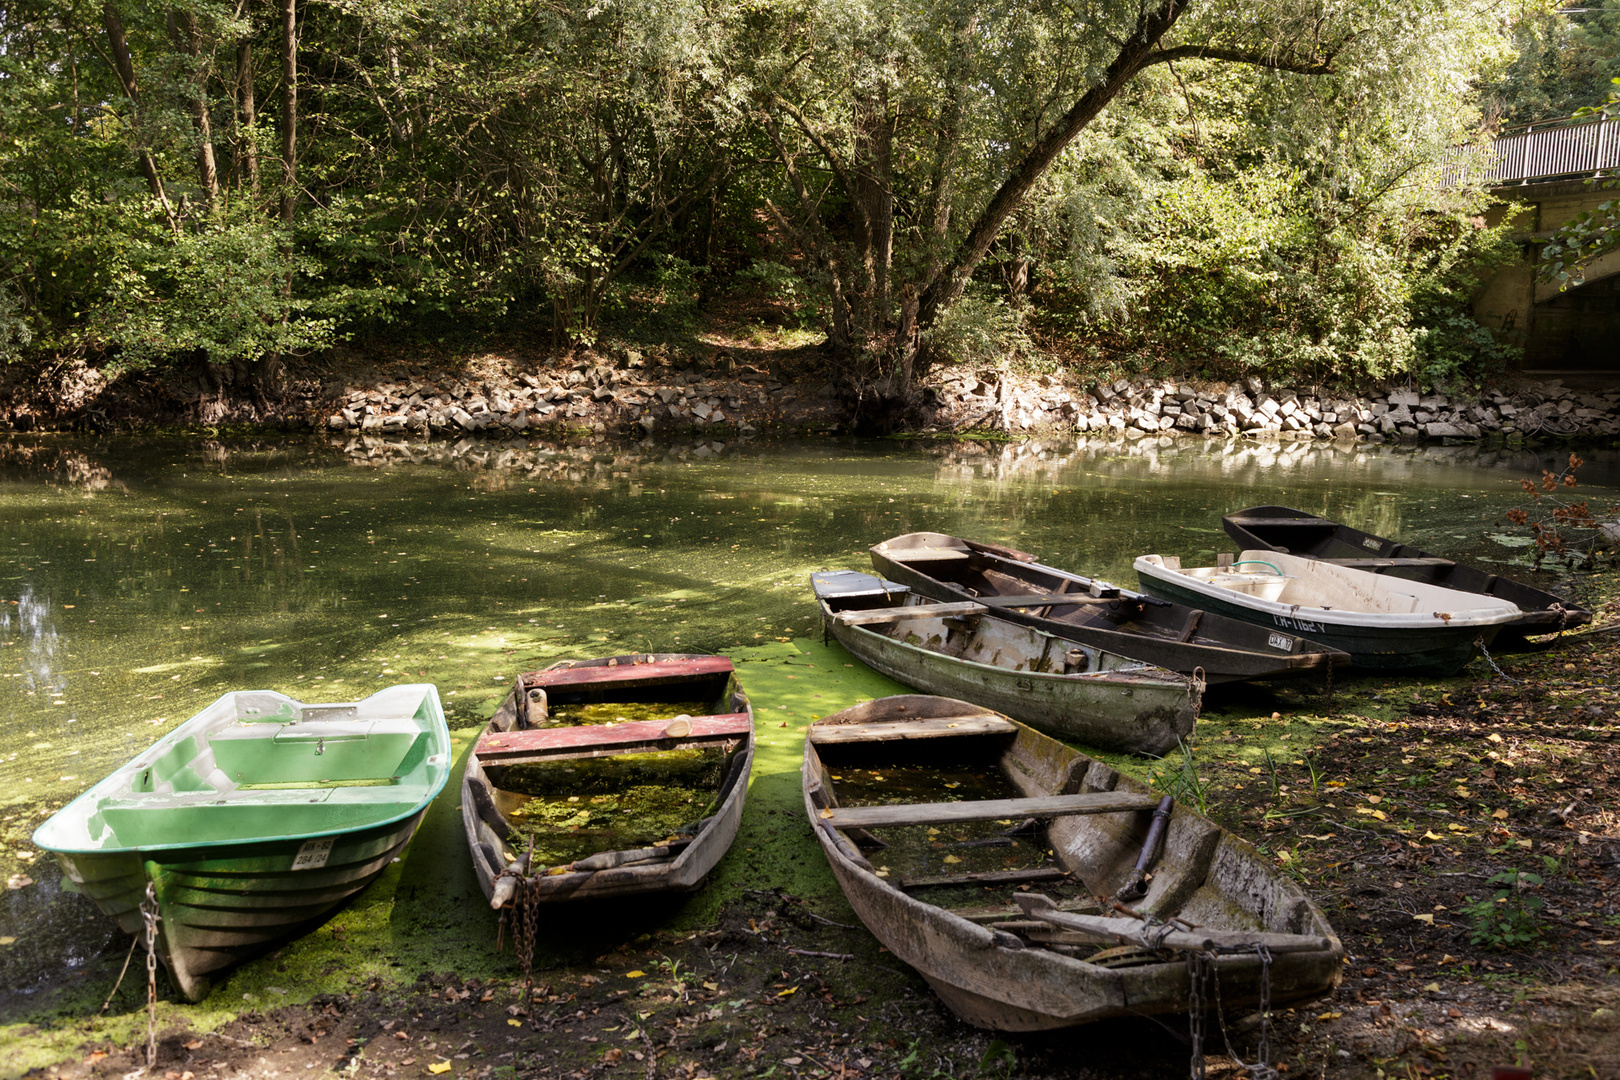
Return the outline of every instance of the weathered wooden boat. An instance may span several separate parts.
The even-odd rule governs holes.
[[[450,774],[451,748],[445,717],[434,685],[396,685],[353,703],[305,704],[273,691],[228,692],[52,816],[33,834],[35,844],[58,855],[68,888],[85,895],[131,935],[144,935],[143,903],[157,914],[155,950],[182,996],[194,1002],[207,995],[213,973],[311,929],[380,873],[405,845]]]
[[[906,586],[856,571],[829,571],[812,574],[812,585],[820,607],[824,630],[868,666],[906,685],[928,692],[963,698],[994,708],[1056,735],[1100,748],[1163,755],[1193,730],[1205,687],[1200,677],[1181,675],[1076,639],[1001,619],[979,602],[941,603],[913,594]]]
[[[1591,611],[1548,591],[1499,574],[1431,554],[1395,541],[1290,507],[1269,505],[1254,507],[1223,516],[1223,530],[1244,549],[1282,552],[1390,576],[1492,597],[1514,603],[1523,614],[1501,628],[1496,641],[1496,649],[1526,648],[1526,635],[1552,634],[1587,624],[1593,619]]]
[[[921,532],[894,537],[871,548],[872,563],[880,575],[910,587],[913,592],[943,602],[973,601],[987,606],[1004,618],[1188,675],[1200,670],[1207,684],[1325,672],[1349,662],[1347,655],[1301,636],[1270,633],[1245,622],[1147,596],[1106,582],[1040,564],[1028,553],[939,533]]]
[[[1234,559],[1221,555],[1216,566],[1183,569],[1175,556],[1145,555],[1134,562],[1143,588],[1155,595],[1252,622],[1282,635],[1303,635],[1349,653],[1353,666],[1377,670],[1455,672],[1491,643],[1500,629],[1519,618],[1521,610],[1507,601],[1269,550],[1248,550]]]
[[[463,820],[478,880],[492,907],[657,892],[683,892],[697,888],[733,842],[740,822],[754,750],[752,709],[726,657],[683,654],[634,654],[581,661],[565,661],[519,677],[467,758],[462,787]]]
[[[860,919],[888,950],[915,968],[959,1017],[980,1027],[1016,1031],[1057,1028],[1130,1015],[1188,1012],[1195,991],[1207,1006],[1217,1001],[1208,982],[1194,988],[1190,966],[1218,985],[1220,1006],[1228,1010],[1252,1008],[1266,997],[1276,1006],[1326,994],[1339,980],[1345,951],[1319,908],[1265,856],[1199,814],[1049,737],[975,705],[937,697],[901,696],[864,703],[815,722],[808,731],[802,775],[807,815],[840,885]],[[896,791],[917,801],[891,802]]]

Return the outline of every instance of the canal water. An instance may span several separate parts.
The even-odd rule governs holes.
[[[0,819],[0,987],[0,1024],[27,1016],[26,998],[126,942],[77,898],[62,898],[55,864],[27,842],[32,829],[52,811],[227,689],[272,688],[306,701],[353,700],[396,682],[436,682],[454,729],[485,722],[513,674],[565,658],[637,651],[719,651],[813,637],[817,624],[806,578],[816,568],[868,568],[867,547],[900,532],[934,530],[1012,545],[1052,563],[1135,587],[1131,560],[1150,551],[1203,560],[1229,548],[1219,514],[1266,502],[1294,505],[1441,552],[1522,567],[1530,549],[1504,525],[1503,512],[1529,503],[1519,483],[1566,464],[1567,451],[1210,443],[1152,438],[1110,444],[1081,437],[1032,443],[690,441],[660,445],[396,444],[295,439],[230,443],[161,440],[17,441],[0,444]],[[1580,488],[1557,495],[1605,507],[1620,499],[1620,455],[1588,453]]]

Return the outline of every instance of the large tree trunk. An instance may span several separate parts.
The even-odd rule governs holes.
[[[236,143],[233,167],[238,183],[245,183],[252,192],[257,194],[260,187],[258,153],[256,134],[256,107],[251,37],[245,37],[238,42],[236,50],[236,80],[238,97]],[[243,0],[238,14],[251,19],[251,0]]]
[[[1180,17],[1190,0],[1166,0],[1161,8],[1144,12],[1099,83],[1086,92],[1058,122],[1026,149],[959,245],[947,266],[928,283],[919,300],[918,326],[925,332],[951,304],[957,301],[1001,229],[1060,154],[1101,111],[1118,95],[1149,59],[1163,37]],[[915,374],[919,379],[927,373],[928,359],[923,355],[916,366]]]
[[[282,0],[282,77],[283,85],[282,148],[283,188],[280,203],[280,217],[285,224],[293,222],[297,201],[297,130],[298,104],[296,0]]]
[[[154,157],[146,142],[144,117],[139,86],[127,41],[127,35],[118,12],[110,0],[104,0],[102,7],[103,24],[107,34],[115,72],[132,108],[132,128],[136,142],[136,151],[139,165],[154,199],[160,204],[172,227],[176,226],[174,211],[168,198]]]
[[[195,15],[188,11],[178,13],[173,31],[177,46],[192,60],[192,94],[188,103],[197,142],[196,154],[199,184],[205,192],[211,209],[218,207],[219,186],[207,94],[208,66],[202,62],[201,35]]]

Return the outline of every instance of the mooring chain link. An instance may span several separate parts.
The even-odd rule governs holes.
[[[1485,659],[1494,672],[1511,683],[1518,684],[1521,681],[1509,675],[1501,669],[1487,648],[1482,635],[1476,639],[1476,645]]]
[[[1205,987],[1213,971],[1213,955],[1197,951],[1188,951],[1186,958],[1189,980],[1188,1008],[1189,1012],[1189,1028],[1192,1046],[1190,1076],[1192,1080],[1205,1080],[1204,1044],[1206,1037],[1207,1004]]]
[[[536,936],[539,906],[539,881],[534,878],[526,878],[520,882],[514,898],[514,910],[515,920],[513,930],[514,944],[522,976],[523,1000],[526,1006],[532,996],[533,986],[533,949]]]
[[[147,881],[145,897],[139,909],[144,925],[144,939],[148,980],[148,1006],[146,1063],[149,1068],[155,1064],[156,1052],[156,1007],[157,1001],[156,978],[157,967],[156,946],[157,926],[160,919],[154,883]]]
[[[1205,986],[1213,988],[1213,1007],[1228,1054],[1240,1069],[1248,1073],[1252,1080],[1280,1080],[1280,1074],[1269,1062],[1269,1027],[1271,990],[1270,977],[1272,954],[1262,942],[1249,946],[1190,952],[1187,960],[1190,980],[1189,1011],[1193,1046],[1191,1080],[1205,1080],[1203,1047],[1207,1037],[1206,1021],[1202,1013],[1209,1007],[1209,993]],[[1232,1038],[1226,1026],[1216,965],[1217,956],[1254,952],[1261,960],[1260,1011],[1260,1032],[1256,1061],[1251,1064],[1243,1062],[1234,1051]]]

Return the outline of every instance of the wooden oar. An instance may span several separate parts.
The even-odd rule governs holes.
[[[1015,894],[1013,898],[1027,916],[1098,940],[1134,945],[1146,945],[1155,940],[1160,948],[1187,951],[1211,951],[1221,949],[1239,949],[1262,945],[1273,954],[1331,950],[1332,940],[1320,936],[1198,929],[1190,931],[1175,929],[1161,932],[1163,927],[1149,927],[1137,920],[1075,914],[1060,911],[1048,897],[1038,894]]]

